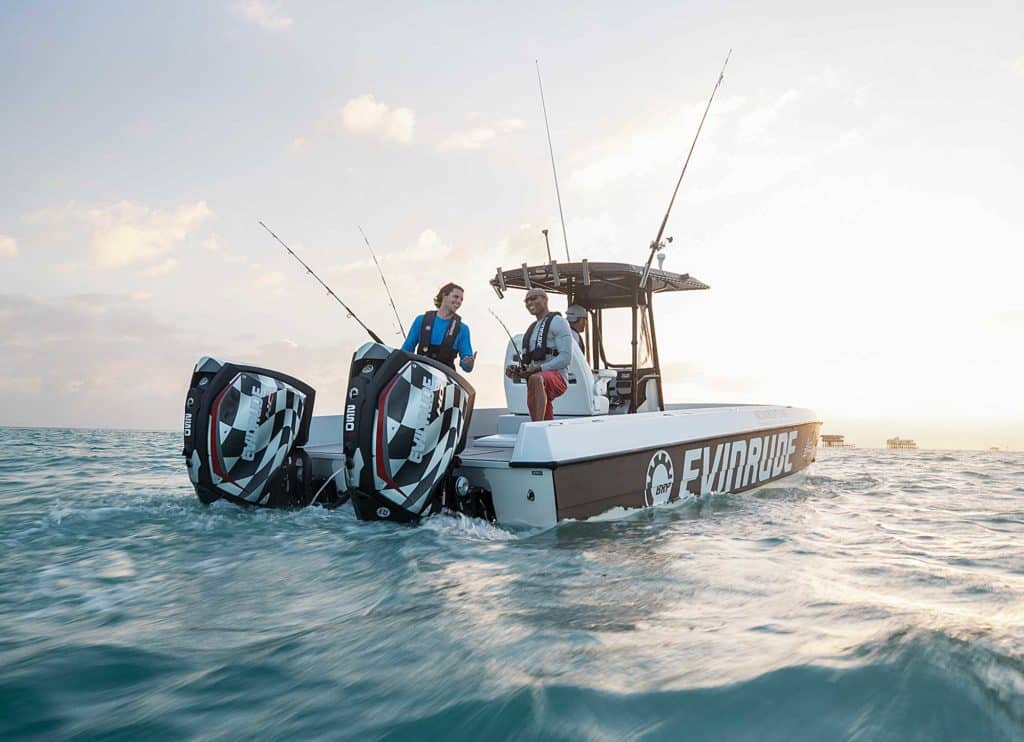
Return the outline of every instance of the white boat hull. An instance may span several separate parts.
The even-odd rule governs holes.
[[[563,418],[536,423],[500,410],[475,411],[468,444],[456,459],[454,473],[489,495],[498,523],[544,527],[569,519],[585,519],[615,508],[637,508],[673,502],[683,497],[751,491],[767,485],[784,486],[796,478],[815,460],[820,424],[813,411],[799,408],[755,405],[680,405],[662,412]],[[343,465],[340,416],[314,417],[307,449],[312,459],[316,476],[327,476]]]

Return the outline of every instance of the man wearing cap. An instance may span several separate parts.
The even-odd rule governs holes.
[[[587,317],[587,312],[582,306],[575,304],[568,307],[565,317],[573,333],[575,339],[581,350],[585,353],[585,347],[583,337],[586,331]]]
[[[532,421],[553,420],[553,401],[567,390],[567,368],[571,358],[573,335],[567,321],[559,313],[548,311],[548,294],[540,288],[533,288],[526,293],[525,303],[527,310],[535,319],[523,336],[521,359],[520,365],[509,365],[504,372],[510,378],[525,378],[527,385],[527,405]]]

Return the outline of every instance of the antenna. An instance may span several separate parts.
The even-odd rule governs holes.
[[[544,97],[539,65],[539,61],[535,59],[539,86],[545,123],[554,179],[557,200],[559,209],[567,260],[571,263],[567,241],[567,237],[563,211],[558,182],[554,156]]]
[[[320,279],[306,263],[271,230],[261,221],[257,222],[279,243],[285,248],[287,252],[301,264],[312,277],[316,280],[326,289],[327,293],[331,296],[345,309],[349,316],[355,320],[371,337],[377,343],[384,344],[380,337],[362,322],[355,314],[333,291],[324,281]]]
[[[365,233],[360,225],[357,226],[370,252],[383,284],[389,300],[397,320],[401,335],[404,338],[406,334],[385,277],[374,252]]]
[[[661,241],[675,199],[701,131],[703,125],[715,95],[724,77],[724,72],[731,55],[731,48],[727,56],[706,107],[687,156],[664,217],[656,237],[650,246],[650,253],[647,259],[640,282],[640,288],[645,288],[651,264],[656,252],[664,247]]]
[[[546,245],[548,261],[549,265],[552,261],[550,250],[550,245],[548,237],[549,230],[545,228],[541,230],[544,236]]]

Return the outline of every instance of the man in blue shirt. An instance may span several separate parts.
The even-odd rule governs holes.
[[[433,300],[437,311],[429,311],[416,318],[401,349],[431,358],[453,368],[456,356],[460,357],[460,366],[463,371],[472,372],[477,354],[472,350],[469,329],[456,312],[463,300],[464,290],[454,283],[447,283],[439,291]]]

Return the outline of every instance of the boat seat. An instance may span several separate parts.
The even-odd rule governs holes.
[[[554,415],[579,416],[604,415],[608,413],[609,401],[607,394],[607,386],[611,379],[615,379],[615,371],[601,369],[596,372],[591,369],[585,355],[576,342],[572,343],[572,355],[567,372],[569,382],[565,393],[553,402]],[[526,383],[504,377],[504,386],[507,406],[512,414],[529,415],[526,401]],[[520,333],[507,345],[504,367],[518,363],[518,349],[523,341]]]
[[[657,379],[653,377],[649,377],[643,382],[644,386],[643,389],[644,401],[637,409],[638,413],[659,411],[661,409],[658,388]]]

